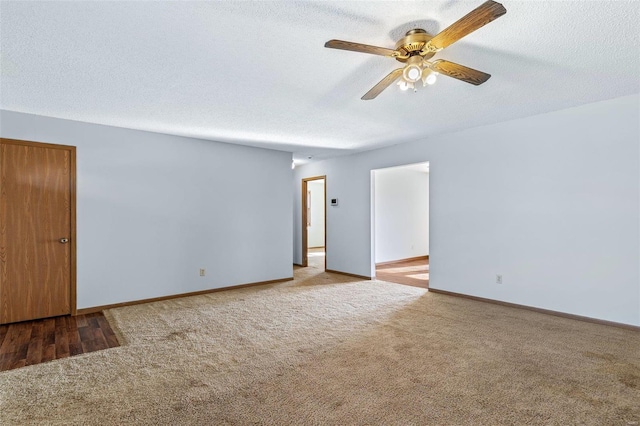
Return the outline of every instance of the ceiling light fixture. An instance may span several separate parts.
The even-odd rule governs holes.
[[[420,55],[416,55],[411,57],[407,60],[407,65],[404,67],[402,75],[404,80],[410,83],[414,83],[420,80],[422,73],[423,59]]]
[[[424,60],[420,55],[410,56],[407,62],[409,63],[403,68],[401,77],[397,84],[402,91],[406,90],[410,88],[417,92],[414,82],[415,84],[422,79],[423,86],[435,84],[437,73],[431,69],[431,62]]]
[[[430,85],[434,84],[436,82],[438,73],[433,71],[428,68],[425,68],[422,73],[422,76],[423,86]]]
[[[411,82],[415,82],[420,79],[421,73],[422,70],[417,66],[407,66],[404,70],[403,75],[406,80]]]

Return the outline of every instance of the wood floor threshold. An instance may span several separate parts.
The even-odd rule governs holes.
[[[361,275],[344,272],[335,270],[327,269],[324,271],[327,272],[339,274],[351,277],[363,279],[368,280],[372,280],[372,277]]]
[[[464,298],[472,300],[500,305],[508,307],[517,308],[559,317],[597,324],[622,328],[634,331],[640,332],[640,326],[636,326],[628,324],[604,320],[583,316],[545,309],[491,299],[443,290],[429,288],[429,292],[451,296]]]
[[[207,294],[224,291],[234,290],[283,282],[291,281],[295,278],[293,277],[250,283],[232,286],[178,294],[159,297],[119,303],[79,309],[77,310],[77,314],[81,315],[103,311],[103,310],[129,306],[173,299]]]
[[[376,267],[383,266],[387,266],[391,265],[400,264],[416,261],[423,260],[429,260],[429,255],[425,255],[427,256],[421,256],[403,259],[391,261],[382,262],[378,263],[375,264]]]
[[[73,316],[63,316],[13,323],[0,326],[0,372],[27,366],[120,346],[118,339],[103,313],[93,313],[93,314]]]

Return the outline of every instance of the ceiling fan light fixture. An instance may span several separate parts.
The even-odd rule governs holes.
[[[436,82],[437,78],[438,72],[435,72],[427,68],[425,68],[422,73],[422,78],[423,86],[430,85],[434,84]]]
[[[422,70],[419,66],[415,65],[409,65],[404,68],[403,72],[403,76],[406,81],[411,82],[416,82],[421,79]]]
[[[404,80],[410,83],[414,83],[420,80],[422,73],[423,68],[422,67],[423,59],[420,55],[416,55],[411,57],[407,60],[407,64],[404,68],[402,73]]]
[[[406,91],[409,87],[409,86],[408,82],[403,79],[397,83],[399,87],[402,91]]]

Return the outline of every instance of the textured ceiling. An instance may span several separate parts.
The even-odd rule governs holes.
[[[437,83],[415,93],[392,86],[373,101],[363,101],[359,98],[399,63],[390,58],[323,48],[325,41],[334,38],[389,47],[408,30],[419,26],[435,34],[483,2],[448,0],[403,2],[253,1],[182,2],[2,1],[0,7],[1,108],[40,115],[292,151],[299,158],[317,158],[398,143],[422,137],[522,117],[640,92],[640,2],[628,1],[502,1],[508,13],[436,55],[492,74],[490,81],[477,87],[441,75]]]

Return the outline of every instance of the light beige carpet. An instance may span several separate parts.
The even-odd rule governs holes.
[[[296,282],[212,294],[111,310],[106,314],[121,340],[121,347],[0,373],[0,425],[48,424],[164,424],[183,425],[308,424],[312,425],[541,424],[629,425],[640,423],[640,334],[633,331],[591,324],[431,293],[423,289],[390,283],[361,281],[323,272],[317,267],[322,258],[312,267],[296,270]]]

